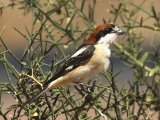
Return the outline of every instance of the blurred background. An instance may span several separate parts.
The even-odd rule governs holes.
[[[23,52],[27,45],[27,42],[14,28],[18,29],[21,32],[27,35],[27,29],[29,32],[32,31],[34,17],[32,12],[27,12],[27,14],[22,10],[20,10],[21,6],[16,6],[14,7],[10,6],[12,7],[7,7],[1,11],[0,22],[0,30],[4,29],[2,36],[3,39],[6,44],[11,51],[18,57],[22,56]],[[98,25],[102,24],[104,20],[114,22],[112,21],[113,17],[111,13],[110,15],[110,11],[111,5],[116,6],[117,6],[118,2],[117,0],[97,0],[97,3],[95,8],[94,19],[94,20],[97,26]],[[144,41],[141,47],[142,47],[144,51],[151,51],[153,50],[153,46],[155,46],[160,43],[159,36],[160,38],[160,34],[155,31],[143,28],[139,28],[141,29],[137,29],[136,28],[137,32],[141,33],[144,38]],[[121,84],[125,83],[128,80],[132,80],[133,73],[133,69],[129,68],[123,64],[120,60],[115,57],[113,57],[112,59],[111,57],[114,67],[114,72],[117,73],[123,69],[124,69],[118,76],[117,78]],[[150,11],[151,7],[154,6],[160,17],[160,1],[158,0],[146,0],[148,1],[142,0],[134,0],[134,3],[138,5],[145,1],[143,5],[144,9]],[[12,98],[7,95],[4,95],[3,100],[5,100],[6,108],[12,104],[12,102],[15,102],[13,98]],[[135,19],[139,20],[143,17],[147,17],[148,16],[144,12],[140,11],[135,15]],[[1,70],[2,64],[0,64],[0,79],[1,81],[5,81],[6,77],[5,72],[2,68]],[[0,0],[0,6],[3,5],[7,5],[6,6],[11,3],[10,2],[15,0]],[[153,22],[155,21],[152,19],[148,19],[145,23],[145,24],[150,26],[154,26]],[[121,27],[125,27],[119,19],[116,22],[117,25]],[[76,49],[70,50],[66,48],[69,52],[67,53],[71,54]],[[37,28],[35,26],[34,30],[39,28],[39,23],[37,22],[36,24]],[[15,66],[17,65],[17,64],[14,60],[10,62]],[[49,0],[47,1],[54,4],[54,0]],[[128,9],[134,9],[133,6],[128,6]],[[80,4],[80,0],[77,0],[77,5]],[[84,10],[85,11],[87,11],[87,5]],[[92,0],[88,0],[89,3]],[[39,0],[38,0],[36,1],[43,2]],[[83,29],[83,24],[81,26]],[[82,39],[80,43],[83,41]],[[128,0],[129,3],[130,0]]]

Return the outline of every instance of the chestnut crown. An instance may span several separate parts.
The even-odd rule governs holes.
[[[90,35],[89,38],[84,41],[84,44],[91,44],[89,45],[94,44],[95,44],[100,40],[108,35],[109,36],[110,35],[111,37],[111,34],[117,37],[118,35],[122,35],[124,32],[124,31],[120,29],[113,24],[109,23],[105,23],[107,24],[103,24],[95,28]]]

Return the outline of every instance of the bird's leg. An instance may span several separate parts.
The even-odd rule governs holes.
[[[93,85],[82,83],[84,82],[79,82],[77,81],[73,83],[77,84],[81,86],[85,86],[86,87],[88,92],[90,93],[94,90],[92,90]],[[90,83],[90,82],[91,81],[87,82]]]

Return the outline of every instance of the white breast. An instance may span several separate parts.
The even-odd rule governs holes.
[[[96,63],[97,61],[97,64],[100,64],[98,65],[102,67],[102,70],[107,70],[110,63],[109,59],[111,55],[111,51],[110,51],[108,43],[107,45],[105,44],[98,44],[94,46],[96,47],[96,49],[94,59]]]

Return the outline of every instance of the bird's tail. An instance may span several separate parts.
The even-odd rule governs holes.
[[[39,94],[35,96],[26,102],[25,105],[30,104],[38,98],[45,92],[47,91],[47,88],[44,89],[39,92],[41,93],[37,93]]]

